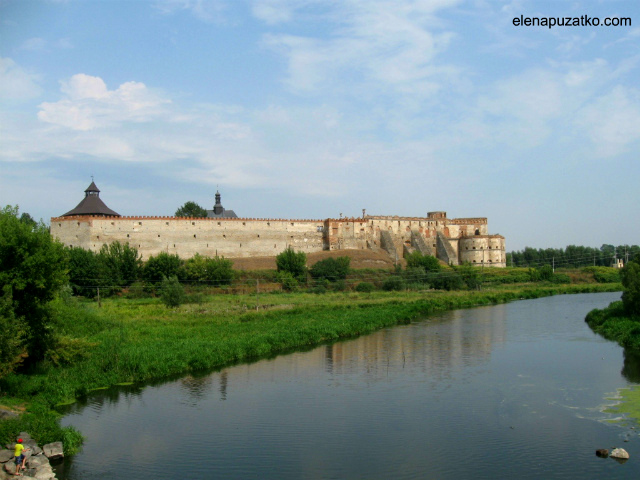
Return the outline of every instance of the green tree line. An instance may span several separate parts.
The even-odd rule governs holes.
[[[528,247],[521,251],[510,252],[507,256],[507,265],[517,267],[539,267],[543,265],[551,265],[557,267],[577,268],[588,266],[602,266],[611,267],[615,258],[622,259],[625,263],[640,255],[640,245],[617,245],[603,244],[600,248],[570,245],[565,248],[557,248],[536,249]]]

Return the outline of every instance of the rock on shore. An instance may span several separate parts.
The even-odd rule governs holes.
[[[22,438],[25,449],[29,448],[29,451],[25,452],[26,462],[26,469],[21,471],[23,476],[17,477],[13,475],[15,471],[14,454],[15,443],[7,444],[5,450],[0,450],[0,480],[5,480],[14,478],[20,478],[26,480],[55,480],[55,476],[49,460],[63,458],[63,446],[62,442],[56,442],[44,445],[41,449],[27,432],[21,432],[18,438]]]

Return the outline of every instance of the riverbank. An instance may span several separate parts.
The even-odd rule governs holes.
[[[435,312],[561,294],[619,291],[620,284],[529,285],[505,286],[483,291],[439,291],[305,294],[287,294],[216,296],[203,298],[202,303],[185,305],[175,309],[167,309],[156,299],[129,300],[118,298],[104,300],[101,306],[71,297],[55,301],[58,323],[54,326],[60,339],[56,354],[29,374],[13,374],[2,380],[3,403],[13,408],[24,406],[28,412],[17,419],[0,424],[0,439],[28,429],[40,441],[64,440],[68,454],[81,442],[79,434],[71,429],[60,429],[56,420],[55,406],[72,402],[96,390],[123,383],[141,383],[187,373],[218,368],[234,363],[248,361],[364,334]]]
[[[607,339],[615,341],[624,348],[640,352],[640,317],[636,316],[630,316],[625,314],[622,301],[612,302],[608,307],[601,309],[595,309],[588,313],[585,320],[592,330]]]

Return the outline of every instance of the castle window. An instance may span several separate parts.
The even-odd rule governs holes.
[[[80,222],[77,222],[77,226],[80,226]]]
[[[127,238],[131,237],[130,236],[130,234],[127,234]]]
[[[114,222],[111,222],[111,225],[114,225]]]
[[[471,248],[476,249],[476,247],[474,246]]]
[[[226,238],[226,235],[223,234],[223,238]]]
[[[158,238],[160,238],[160,234],[158,234]]]
[[[174,249],[176,246],[176,244],[173,244]]]
[[[193,237],[196,238],[196,234],[194,234]]]
[[[167,220],[166,225],[169,225],[169,222]]]
[[[221,226],[221,222],[217,222],[217,225],[220,226]]]
[[[476,263],[476,260],[473,260],[473,263]]]
[[[270,226],[270,222],[267,222],[267,226]]]
[[[475,235],[480,235],[480,233],[479,229],[476,229],[475,231]]]
[[[142,225],[142,222],[138,222],[139,225]]]
[[[192,222],[192,225],[195,225],[195,222]]]
[[[260,235],[258,233],[257,238],[260,238]]]
[[[243,226],[246,226],[246,222],[243,222]]]

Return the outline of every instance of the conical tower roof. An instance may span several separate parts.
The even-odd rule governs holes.
[[[105,203],[99,198],[99,193],[100,191],[93,181],[85,191],[85,198],[72,210],[61,216],[85,215],[90,216],[113,216],[120,217],[121,215],[107,207]]]

